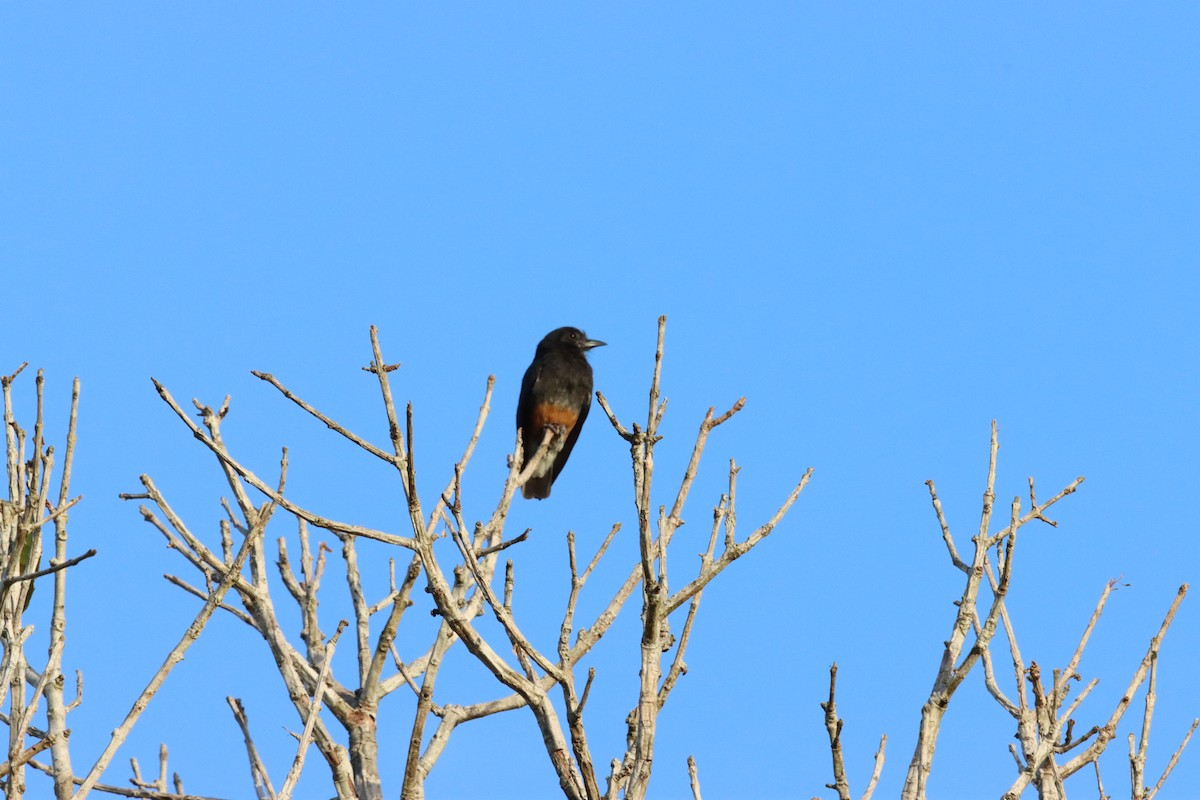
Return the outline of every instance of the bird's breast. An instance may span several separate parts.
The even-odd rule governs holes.
[[[568,431],[575,426],[579,416],[579,408],[570,406],[543,402],[534,406],[531,417],[531,421],[535,430],[542,430],[546,427],[553,425],[562,427]]]

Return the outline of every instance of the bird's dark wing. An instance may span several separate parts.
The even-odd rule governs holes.
[[[589,391],[586,395],[577,419],[568,432],[564,443],[554,462],[550,481],[552,484],[562,470],[579,436],[590,409],[591,396]]]
[[[524,462],[528,461],[536,451],[543,434],[542,430],[533,430],[533,412],[534,404],[533,389],[542,370],[542,364],[540,359],[535,358],[526,371],[523,378],[517,409],[516,421],[517,427],[522,429],[522,434]]]

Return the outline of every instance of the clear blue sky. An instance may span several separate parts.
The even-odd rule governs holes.
[[[990,419],[1001,424],[1000,499],[1022,494],[1029,474],[1046,496],[1081,473],[1089,480],[1055,512],[1061,526],[1027,529],[1010,601],[1027,659],[1062,666],[1106,580],[1123,576],[1081,669],[1102,683],[1078,715],[1081,727],[1102,720],[1116,701],[1179,584],[1199,578],[1195,527],[1200,265],[1200,12],[1194,4],[949,5],[721,4],[72,4],[0,4],[0,250],[4,304],[0,372],[26,361],[47,371],[54,434],[61,438],[71,376],[84,381],[71,549],[101,554],[73,571],[66,667],[86,670],[86,702],[71,718],[76,761],[88,764],[198,606],[159,576],[188,569],[117,495],[150,472],[196,529],[215,536],[222,488],[215,465],[152,392],[152,374],[183,400],[234,398],[226,433],[237,452],[266,473],[289,444],[294,497],[327,514],[404,531],[399,489],[378,464],[343,445],[248,374],[264,369],[379,443],[387,430],[368,375],[368,325],[378,325],[401,395],[416,406],[422,491],[437,491],[466,439],[488,374],[497,375],[495,408],[468,481],[480,516],[501,482],[520,377],[542,333],[569,323],[610,344],[593,354],[597,384],[627,422],[643,417],[657,315],[669,316],[664,391],[671,399],[659,459],[660,503],[671,497],[705,408],[747,396],[746,410],[714,436],[674,565],[689,568],[731,456],[739,460],[742,529],[762,521],[810,464],[814,480],[777,533],[706,592],[686,675],[663,715],[653,796],[684,796],[687,753],[696,754],[706,797],[832,797],[821,709],[830,661],[841,665],[839,702],[853,790],[861,793],[880,732],[891,740],[879,798],[896,797],[959,591],[922,482],[935,478],[961,547],[978,523]],[[162,739],[191,792],[247,798],[250,774],[224,695],[242,696],[278,786],[293,750],[284,728],[300,729],[264,647],[231,618],[219,618],[190,652],[117,760],[138,756],[148,768]],[[517,609],[551,642],[565,589],[563,532],[596,543],[613,521],[633,522],[627,450],[597,413],[550,500],[517,507],[510,529],[535,528],[518,555]],[[559,797],[528,713],[463,727],[429,782],[430,798],[462,796],[484,778],[488,797]],[[973,674],[952,706],[936,759],[931,798],[997,798],[1012,778],[1011,724]],[[1156,773],[1200,707],[1200,597],[1190,597],[1163,647],[1151,771]],[[597,654],[592,744],[601,763],[620,753],[635,680],[636,624],[627,620]],[[384,707],[383,749],[388,792],[398,792],[407,699]],[[634,557],[635,538],[623,535],[585,603],[600,604]],[[444,688],[478,700],[496,694],[458,652]],[[1200,796],[1200,749],[1184,757],[1163,799]],[[1109,793],[1128,795],[1123,734],[1103,762]],[[329,796],[320,764],[313,764],[304,797]],[[327,579],[326,630],[345,605]],[[409,656],[426,647],[417,630],[399,641]],[[382,581],[389,552],[375,548],[371,563]],[[28,411],[31,380],[17,386]]]

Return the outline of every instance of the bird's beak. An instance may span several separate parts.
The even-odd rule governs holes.
[[[586,340],[582,346],[585,351],[597,347],[606,345],[606,343],[602,341],[596,340]]]

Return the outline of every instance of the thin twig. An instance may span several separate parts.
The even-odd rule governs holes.
[[[1175,767],[1183,751],[1188,744],[1190,739],[1200,724],[1200,719],[1194,719],[1192,723],[1180,744],[1173,753],[1168,763],[1159,779],[1153,788],[1147,795],[1145,800],[1152,800],[1156,796]]]
[[[247,717],[241,700],[227,695],[227,701],[242,732],[252,773],[252,780],[255,788],[256,798],[260,800],[276,800],[276,795],[264,763],[263,763],[252,738]]]
[[[819,704],[825,713],[825,725],[830,742],[834,779],[834,783],[826,786],[837,791],[839,800],[851,800],[849,785],[845,773],[841,737],[843,722],[837,715],[835,701],[837,666],[836,662],[830,667],[830,676],[829,697],[828,701]]]
[[[0,593],[7,591],[12,585],[22,581],[28,581],[64,570],[96,555],[97,551],[93,548],[79,556],[35,572],[7,578],[0,585]]]
[[[219,798],[197,795],[181,795],[177,793],[170,793],[139,789],[132,789],[125,787],[96,783],[93,788],[97,791],[129,798],[136,800],[220,800]],[[48,775],[54,775],[54,770],[50,765],[44,764],[35,760],[31,760],[28,765]],[[83,779],[76,777],[70,779],[73,784],[78,785],[83,783]]]
[[[13,770],[27,763],[38,754],[52,746],[54,737],[47,735],[37,743],[23,751],[17,759],[0,764],[0,777],[8,776]],[[68,730],[63,734],[69,736],[70,731]]]
[[[277,800],[289,800],[302,771],[308,746],[312,740],[313,730],[320,707],[325,681],[328,675],[335,647],[340,636],[349,623],[344,619],[339,622],[335,632],[326,644],[325,651],[326,655],[319,674],[304,728],[300,737],[296,755],[291,768],[280,791],[277,796]]]
[[[882,734],[879,746],[875,754],[873,770],[867,786],[860,800],[871,800],[881,774],[885,759],[885,750],[887,742],[887,734]]]

